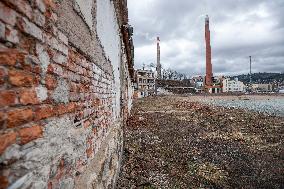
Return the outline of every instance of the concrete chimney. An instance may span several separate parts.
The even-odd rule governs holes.
[[[157,79],[161,79],[161,70],[160,55],[160,39],[161,38],[157,37],[157,69],[156,67],[157,73]]]

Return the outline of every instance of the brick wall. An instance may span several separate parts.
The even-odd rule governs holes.
[[[123,42],[123,35],[120,28],[127,23],[127,9],[125,0],[115,1],[115,5],[109,0],[0,0],[0,7],[0,170],[0,188],[37,188],[104,188],[113,187],[119,171],[122,148],[122,126],[126,120],[132,103],[131,75],[129,71],[133,69],[127,55],[127,49],[134,49]]]

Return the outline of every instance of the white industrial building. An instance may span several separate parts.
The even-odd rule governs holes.
[[[235,80],[229,80],[231,79],[227,78],[223,80],[223,91],[224,93],[229,92],[245,92],[245,87],[244,83],[238,80],[238,78],[233,79]]]

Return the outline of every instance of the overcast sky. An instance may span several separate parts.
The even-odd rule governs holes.
[[[156,64],[156,36],[160,36],[161,42],[161,62],[163,68],[170,68],[180,72],[192,75],[205,74],[205,52],[204,23],[205,15],[208,14],[210,18],[211,41],[212,51],[212,62],[214,75],[234,75],[249,72],[249,56],[253,56],[253,72],[284,72],[284,0],[180,0],[128,0],[129,16],[130,23],[134,28],[135,62],[135,67],[140,68],[143,63],[148,64],[152,62]]]

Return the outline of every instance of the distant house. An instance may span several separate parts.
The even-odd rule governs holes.
[[[154,72],[151,70],[138,69],[137,71],[136,69],[136,79],[137,83],[135,87],[136,87],[136,91],[137,95],[135,95],[139,98],[141,98],[149,96],[154,94],[155,90],[155,79]]]
[[[272,85],[273,84],[252,84],[252,90],[255,92],[271,92],[273,88]]]

